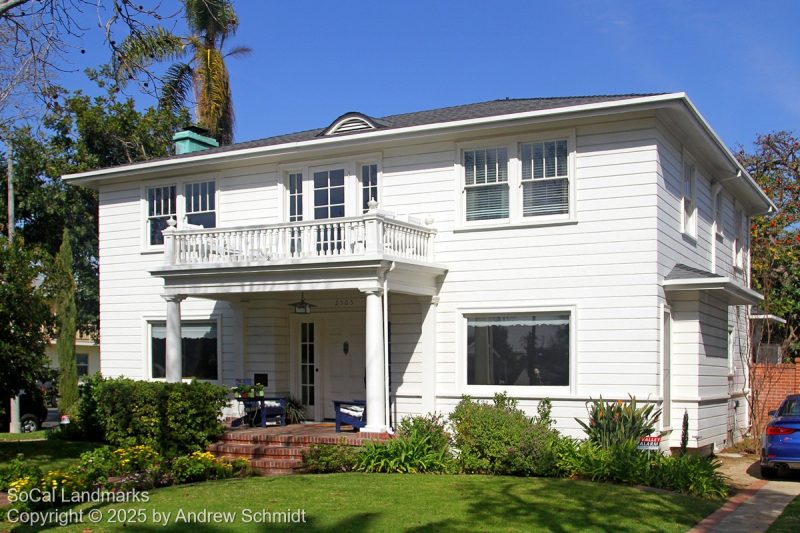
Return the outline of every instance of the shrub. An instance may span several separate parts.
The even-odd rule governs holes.
[[[409,438],[414,439],[426,435],[429,437],[428,442],[429,447],[435,451],[448,451],[450,447],[450,435],[447,430],[446,425],[446,419],[441,415],[432,413],[424,416],[414,416],[406,417],[399,422],[397,429],[397,436],[403,438]]]
[[[366,472],[399,473],[410,473],[443,472],[448,470],[450,463],[449,456],[445,450],[436,450],[432,447],[430,435],[421,433],[413,436],[403,437],[397,437],[384,442],[368,442],[363,448],[358,458],[357,469]]]
[[[532,426],[531,420],[520,410],[516,407],[516,401],[503,394],[496,394],[492,404],[476,402],[467,396],[463,397],[450,416],[454,431],[454,445],[457,451],[457,461],[463,471],[478,473],[503,473],[507,468],[510,452],[519,448],[522,439]]]
[[[42,471],[37,467],[26,463],[22,454],[18,454],[16,458],[12,460],[6,465],[0,466],[0,491],[7,491],[11,483],[19,479],[27,477],[34,479],[42,478]]]
[[[233,477],[233,468],[231,464],[225,461],[218,459],[209,452],[194,452],[189,455],[178,457],[172,461],[171,470],[172,479],[178,483],[186,483],[204,481],[214,479],[223,479]]]
[[[303,453],[304,465],[309,472],[318,473],[348,472],[354,470],[358,463],[360,448],[348,445],[324,444],[315,444]]]
[[[118,455],[108,447],[100,447],[95,449],[81,454],[80,459],[79,468],[87,479],[91,479],[99,484],[104,484],[108,478],[119,474],[119,464]]]
[[[570,452],[562,455],[559,466],[564,474],[570,477],[577,477],[599,482],[612,482],[650,486],[684,493],[705,498],[721,498],[727,495],[728,489],[725,476],[719,473],[719,462],[707,457],[687,455],[683,456],[666,456],[659,453],[649,453],[638,450],[636,442],[626,441],[606,448],[590,441],[583,441]]]
[[[503,468],[503,473],[514,475],[550,477],[560,477],[566,474],[562,466],[562,457],[572,453],[575,446],[573,439],[562,436],[555,430],[539,424],[534,424],[522,437],[518,446],[510,450]]]
[[[652,434],[656,423],[661,414],[661,410],[654,411],[656,405],[650,404],[638,408],[635,397],[631,396],[629,402],[604,402],[601,395],[599,400],[592,401],[588,408],[589,424],[575,418],[587,434],[589,440],[603,447],[608,447],[628,441],[637,442],[642,437]]]
[[[78,427],[83,438],[103,440],[113,445],[126,448],[138,445],[147,445],[166,457],[171,457],[202,450],[222,433],[223,428],[219,419],[220,411],[227,403],[227,389],[204,382],[176,383],[137,381],[124,378],[108,379],[96,377],[88,379],[81,390],[81,398],[78,408]]]

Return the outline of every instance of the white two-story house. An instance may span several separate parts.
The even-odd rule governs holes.
[[[505,391],[532,415],[540,398],[551,398],[559,431],[578,436],[589,399],[626,399],[630,396],[660,404],[667,445],[678,446],[683,411],[689,414],[691,448],[721,447],[747,428],[746,309],[761,298],[748,287],[748,217],[769,211],[772,205],[683,93],[502,100],[377,118],[351,111],[322,128],[221,147],[195,130],[176,134],[179,156],[65,176],[66,182],[98,189],[100,201],[100,314],[103,375],[175,381],[194,378],[232,385],[240,381],[266,383],[268,394],[291,395],[301,401],[312,421],[333,418],[333,400],[366,399],[368,431],[385,431],[405,415],[449,411],[464,394],[483,399]]]

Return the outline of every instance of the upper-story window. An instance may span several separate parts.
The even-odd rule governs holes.
[[[722,236],[724,235],[724,227],[723,225],[724,221],[723,217],[724,213],[724,195],[721,189],[717,194],[715,200],[715,227],[717,235]]]
[[[568,213],[569,204],[568,146],[566,138],[561,140],[522,144],[520,148],[520,156],[522,168],[521,178],[523,191],[522,206],[522,213],[524,217]]]
[[[215,199],[215,185],[214,181],[204,181],[206,182],[189,183],[185,185],[185,215],[187,224],[193,226],[197,226],[205,228],[216,228]]]
[[[474,221],[508,218],[509,214],[508,157],[507,148],[489,148],[485,149],[464,151],[464,158],[466,201],[466,221]]]
[[[362,212],[366,213],[369,209],[368,203],[372,200],[379,202],[378,191],[378,168],[377,164],[365,164],[361,166],[361,180],[362,202]]]
[[[303,219],[303,173],[290,173],[288,177],[289,211],[289,222],[302,221]]]
[[[345,169],[340,169],[321,170],[313,172],[314,192],[314,220],[345,217]]]
[[[172,217],[176,215],[176,186],[170,185],[159,187],[149,187],[146,191],[148,210],[147,228],[148,240],[148,245],[163,245],[164,241],[162,232],[167,226],[167,221]]]
[[[697,234],[697,217],[696,194],[696,185],[695,166],[687,163],[684,167],[683,181],[682,202],[682,219],[683,233],[695,238]]]
[[[733,254],[734,266],[739,269],[744,269],[744,242],[745,238],[744,231],[744,216],[741,209],[734,209],[734,231]]]

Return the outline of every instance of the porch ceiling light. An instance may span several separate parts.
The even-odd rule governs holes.
[[[290,304],[290,307],[293,307],[295,314],[311,314],[311,308],[316,306],[305,301],[304,297],[304,293],[301,293],[301,301]]]

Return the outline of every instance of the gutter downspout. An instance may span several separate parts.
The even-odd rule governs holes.
[[[387,425],[387,433],[394,434],[393,428],[391,426],[391,404],[390,400],[389,363],[388,312],[388,274],[395,268],[396,264],[393,260],[391,265],[384,275],[383,288],[383,322],[384,360],[385,405],[385,409]]]

